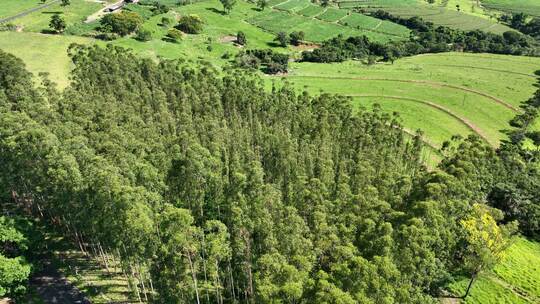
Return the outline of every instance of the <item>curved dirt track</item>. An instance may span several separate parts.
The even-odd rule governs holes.
[[[445,87],[463,91],[471,93],[488,98],[496,103],[509,109],[515,112],[519,112],[518,108],[517,108],[503,100],[483,92],[468,88],[450,84],[437,82],[426,80],[413,80],[401,79],[383,78],[361,77],[351,77],[335,76],[337,77],[311,75],[301,76],[292,75],[288,77],[295,78],[313,78],[328,79],[345,80],[368,81],[380,81],[397,82],[408,83],[423,84],[440,87]]]
[[[460,65],[456,65],[436,64],[425,64],[428,65],[433,66],[450,67],[471,69],[475,69],[491,71],[509,74],[511,74],[529,77],[536,79],[538,78],[533,74],[524,73],[511,71],[497,69],[482,67],[470,66]]]
[[[489,141],[487,137],[481,129],[467,119],[461,117],[450,110],[436,103],[429,101],[413,98],[403,97],[399,96],[385,95],[375,95],[353,94],[349,94],[346,96],[355,97],[380,98],[401,100],[410,101],[420,103],[429,106],[445,113],[449,115],[457,120],[479,136],[487,143],[493,146]]]

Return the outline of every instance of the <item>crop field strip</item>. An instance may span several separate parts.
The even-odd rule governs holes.
[[[408,1],[407,3],[396,1],[373,0],[367,1],[346,0],[338,2],[340,8],[350,9],[351,8],[362,8],[368,11],[375,11],[381,9],[387,11],[392,14],[406,18],[417,16],[434,23],[438,25],[442,25],[465,30],[474,30],[478,29],[500,34],[511,29],[505,25],[496,22],[486,17],[481,17],[457,11],[453,8],[435,5],[429,5],[422,2]]]
[[[481,4],[485,7],[489,9],[493,9],[501,11],[514,13],[518,13],[522,12],[532,16],[540,17],[540,1],[534,0],[518,0],[520,1],[512,0],[481,0]]]
[[[340,34],[346,36],[356,36],[365,35],[373,40],[380,41],[385,41],[399,39],[404,39],[408,36],[410,32],[406,27],[387,21],[382,20],[345,10],[330,7],[324,8],[314,5],[310,1],[304,0],[294,0],[282,1],[276,0],[269,5],[275,10],[262,13],[247,20],[248,22],[271,32],[277,33],[285,28],[295,31],[305,31],[307,41],[320,42],[336,36]]]

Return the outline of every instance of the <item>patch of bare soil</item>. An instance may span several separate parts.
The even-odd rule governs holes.
[[[219,37],[219,42],[222,43],[229,43],[234,42],[232,43],[236,42],[237,38],[236,36],[232,36],[228,35],[229,36],[224,36],[220,38]]]

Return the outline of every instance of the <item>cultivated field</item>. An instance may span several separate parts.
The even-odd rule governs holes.
[[[325,8],[314,5],[308,0],[275,0],[268,3],[274,10],[268,10],[248,19],[248,22],[271,32],[276,33],[288,29],[291,31],[303,31],[306,35],[306,40],[316,42],[320,42],[336,36],[340,34],[344,36],[353,36],[366,35],[371,39],[377,41],[384,41],[408,38],[410,32],[406,27],[390,22],[381,20],[353,12],[349,10],[329,7]]]
[[[473,30],[477,29],[500,34],[506,31],[510,30],[510,28],[502,24],[497,23],[495,19],[489,16],[484,15],[482,11],[472,9],[472,4],[468,6],[463,4],[462,0],[456,2],[451,4],[449,1],[444,1],[439,4],[428,5],[425,1],[421,1],[409,0],[405,1],[393,0],[370,0],[366,1],[352,0],[344,0],[339,2],[340,8],[362,8],[368,11],[373,11],[381,9],[387,11],[392,14],[406,18],[418,16],[437,25],[441,25],[464,30]],[[455,3],[460,3],[464,8],[458,12],[455,6]]]
[[[481,0],[482,5],[490,9],[494,9],[506,12],[517,13],[522,12],[532,16],[540,16],[540,1],[536,0]]]

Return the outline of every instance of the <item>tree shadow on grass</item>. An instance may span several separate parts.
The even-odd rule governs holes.
[[[45,34],[55,35],[58,34],[56,31],[49,29],[42,29],[40,32],[40,33]]]
[[[282,45],[277,42],[271,41],[272,42],[267,42],[266,44],[271,47],[273,48],[282,47]]]
[[[207,8],[207,10],[213,12],[224,16],[225,15],[227,14],[224,11],[216,9],[217,8],[212,7],[211,8]]]
[[[63,14],[63,12],[61,11],[43,11],[42,14]]]

